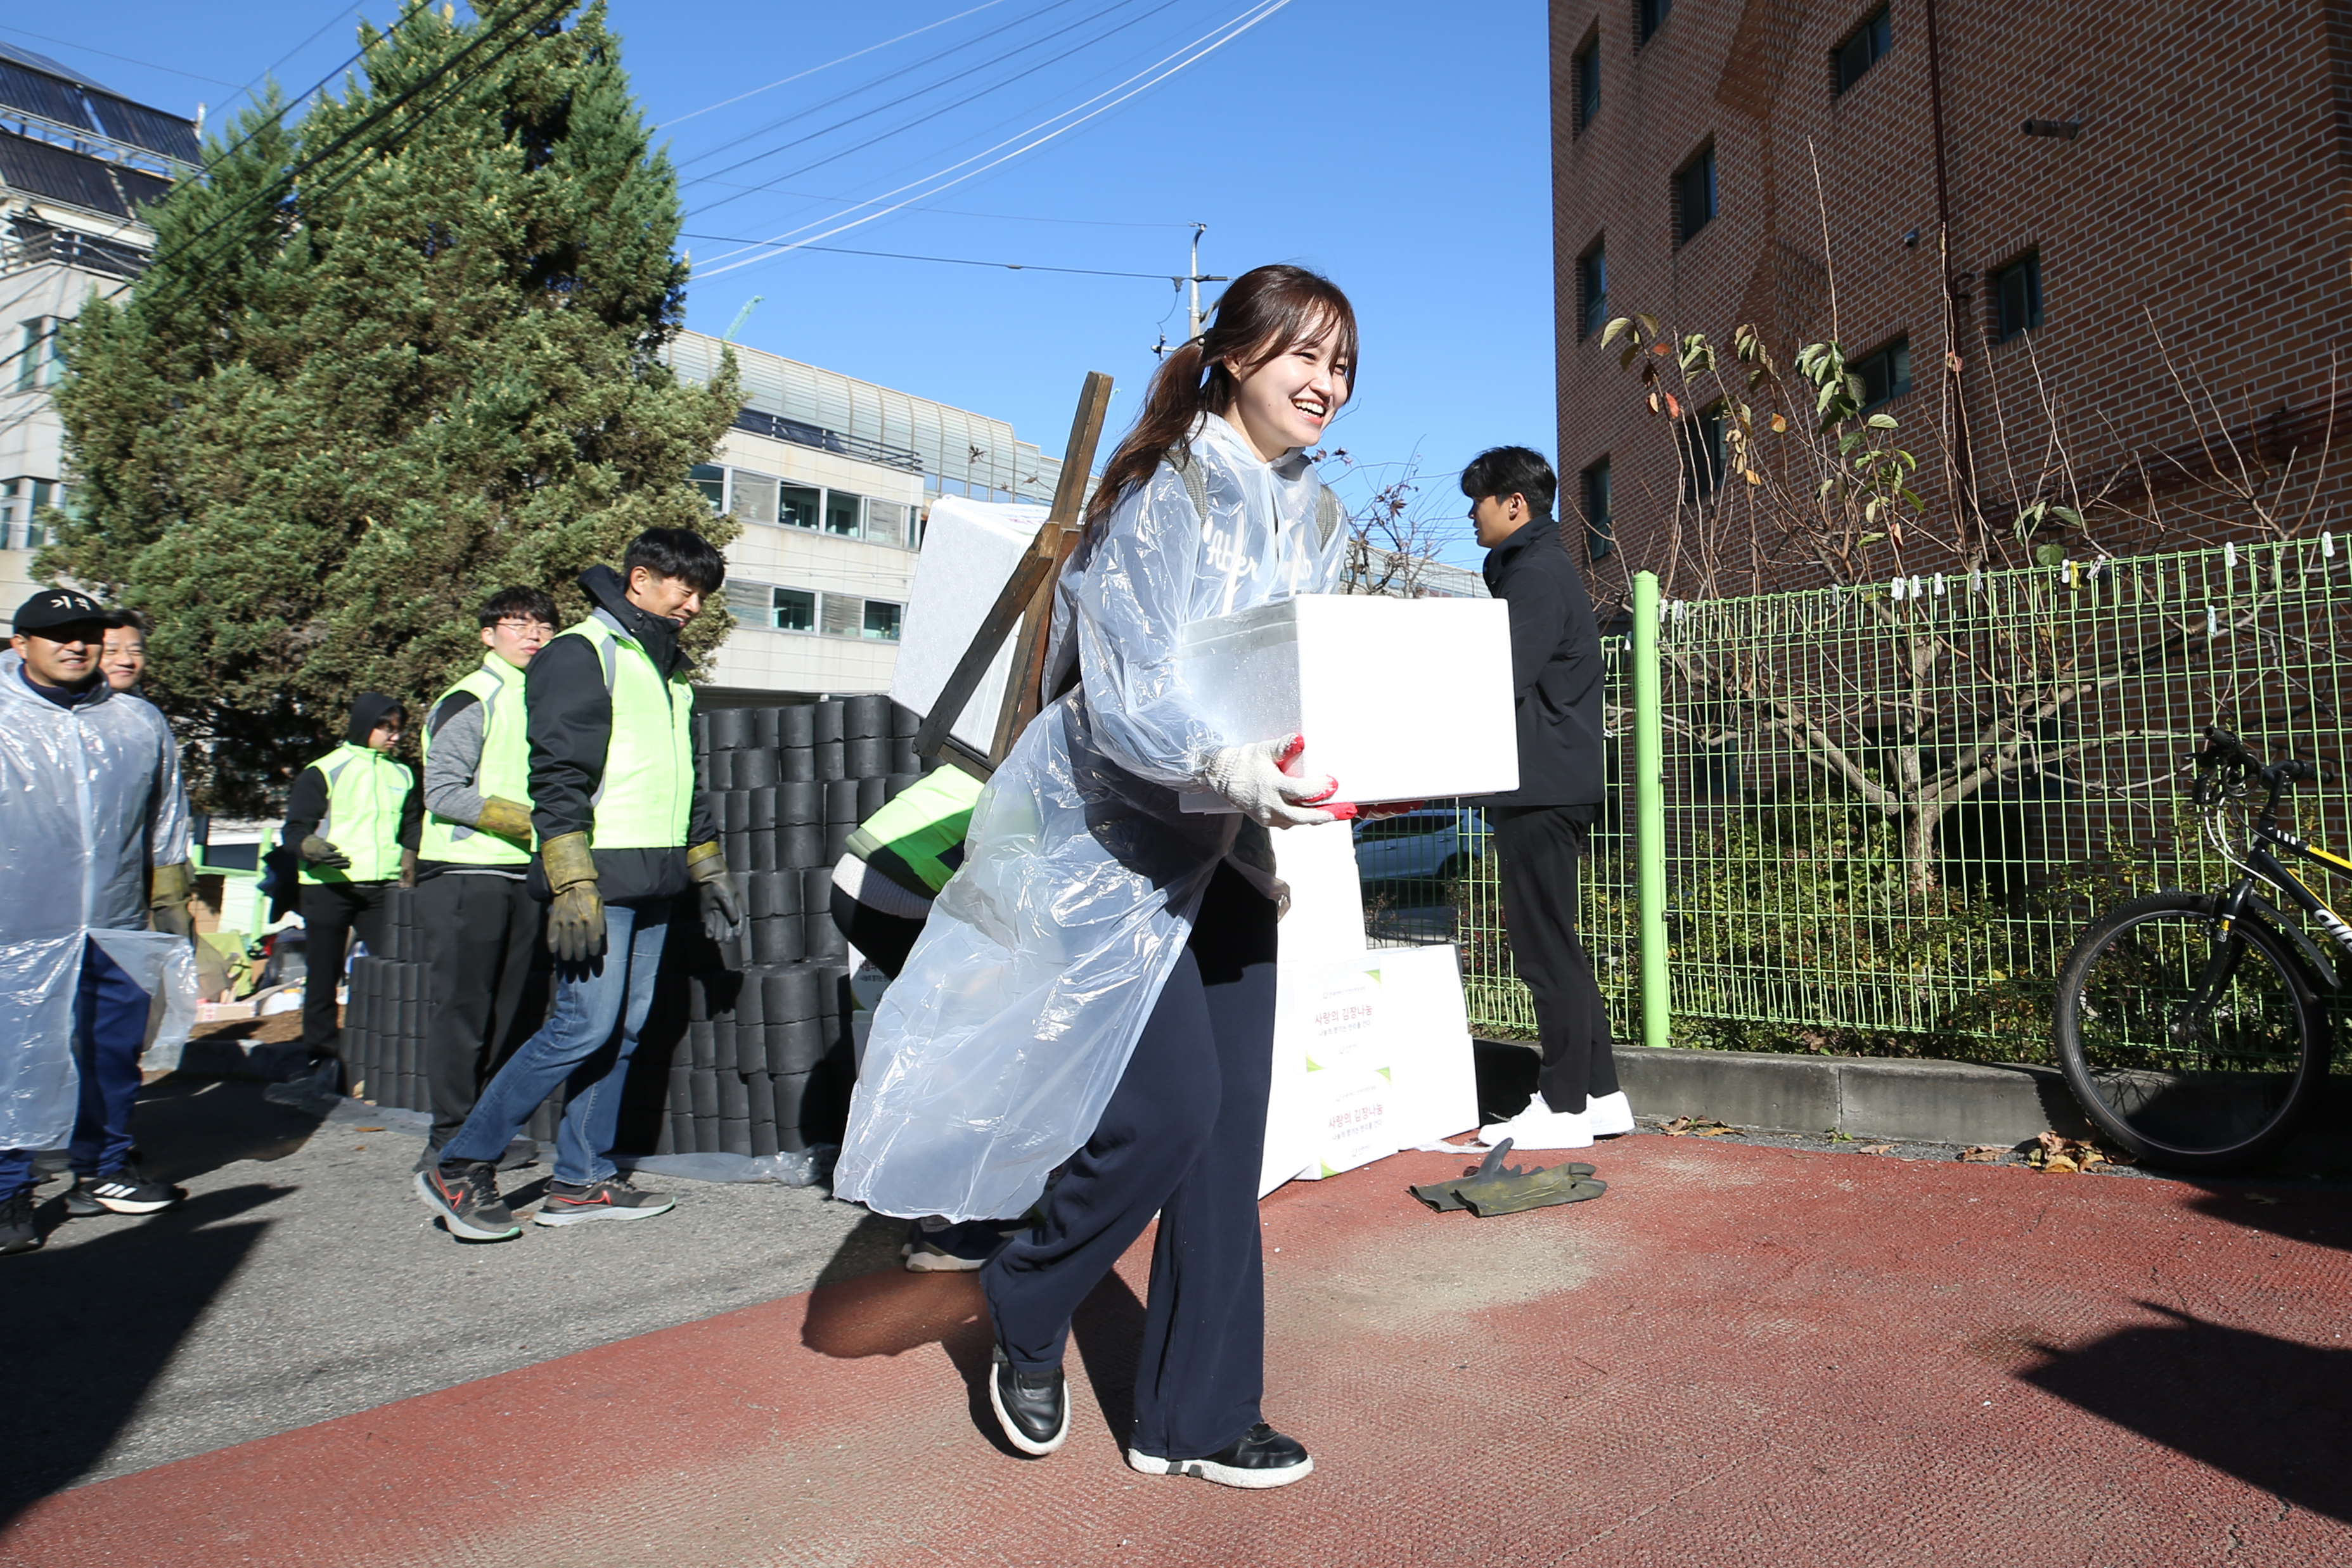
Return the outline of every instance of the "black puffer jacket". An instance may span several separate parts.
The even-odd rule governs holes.
[[[1604,799],[1603,668],[1597,621],[1586,588],[1550,518],[1538,518],[1488,552],[1483,574],[1491,594],[1508,604],[1520,786],[1516,791],[1486,798],[1488,806],[1517,807],[1598,805]]]
[[[591,828],[613,729],[613,706],[595,648],[583,638],[558,637],[534,656],[526,670],[525,685],[534,826],[542,840]],[[646,903],[673,897],[689,889],[685,862],[686,847],[715,839],[719,832],[698,765],[687,846],[594,850],[600,894],[606,903]],[[677,645],[677,625],[629,604],[619,574],[601,564],[583,573],[579,584],[601,612],[646,649],[666,678],[691,662]],[[543,868],[534,857],[529,886],[540,897],[547,897]]]

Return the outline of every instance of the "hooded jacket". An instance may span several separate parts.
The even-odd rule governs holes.
[[[1604,799],[1603,666],[1598,626],[1587,590],[1550,518],[1538,518],[1490,551],[1482,571],[1490,593],[1508,605],[1519,783],[1513,792],[1487,797],[1480,804],[1501,808],[1598,805]]]
[[[299,773],[289,794],[286,823],[280,841],[287,847],[298,847],[304,838],[316,832],[329,809],[330,784],[318,763],[312,763]],[[389,713],[404,710],[404,705],[396,698],[365,691],[355,698],[344,737],[346,744],[365,747],[374,729]],[[422,793],[412,786],[403,804],[396,837],[400,847],[413,851],[419,847],[423,811]]]
[[[583,637],[558,636],[533,656],[525,675],[533,822],[541,843],[564,834],[591,831],[613,731],[613,704],[595,647]],[[668,899],[688,890],[686,847],[717,839],[719,831],[698,763],[686,845],[672,847],[593,848],[600,896],[607,903],[638,904]],[[678,643],[678,625],[629,603],[622,577],[609,566],[596,565],[577,579],[594,608],[593,614],[642,647],[666,680],[692,665]],[[543,865],[534,857],[530,882],[535,895],[547,897]]]

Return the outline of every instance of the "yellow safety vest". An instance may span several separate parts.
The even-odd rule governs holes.
[[[411,770],[372,748],[347,742],[310,765],[320,771],[328,784],[328,806],[316,833],[336,846],[350,861],[348,868],[332,869],[301,863],[298,876],[301,883],[328,885],[393,880],[400,875],[401,849],[398,840],[402,812],[415,778]]]
[[[502,797],[529,805],[530,765],[523,671],[493,653],[486,655],[480,668],[448,689],[435,707],[461,692],[472,694],[481,706],[483,729],[481,752],[472,784],[479,795]],[[529,863],[530,852],[499,837],[428,812],[424,818],[420,854],[421,859],[455,864],[522,868]],[[421,742],[427,769],[432,741],[429,724]]]
[[[597,650],[612,707],[612,727],[602,780],[593,804],[592,847],[601,849],[685,847],[695,787],[691,723],[694,690],[683,669],[665,680],[641,646],[593,615],[559,635],[585,638]]]

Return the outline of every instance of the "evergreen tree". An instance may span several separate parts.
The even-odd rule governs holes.
[[[69,376],[57,393],[80,505],[37,565],[150,614],[151,688],[189,744],[191,781],[215,810],[267,813],[293,772],[339,740],[352,694],[374,689],[422,705],[479,658],[474,606],[509,582],[554,591],[567,621],[586,610],[573,578],[647,526],[695,527],[723,545],[736,525],[712,517],[688,473],[712,452],[739,404],[731,367],[708,388],[678,384],[660,354],[681,325],[687,269],[673,251],[680,221],[673,168],[649,147],[599,2],[563,26],[572,0],[486,0],[471,23],[418,5],[382,36],[363,31],[362,70],[286,130],[267,103],[207,148],[205,178],[186,182],[148,216],[159,234],[153,263],[120,304],[93,298],[63,339]],[[689,627],[688,647],[707,653],[732,623],[714,607]]]

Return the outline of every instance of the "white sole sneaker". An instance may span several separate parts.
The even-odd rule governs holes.
[[[1223,1465],[1209,1459],[1171,1460],[1129,1449],[1125,1457],[1131,1470],[1152,1476],[1185,1476],[1246,1489],[1267,1489],[1280,1487],[1307,1477],[1315,1468],[1311,1456],[1292,1466],[1271,1468],[1243,1468]]]
[[[1069,1431],[1070,1405],[1066,1387],[1062,1405],[1060,1423],[1055,1432],[1043,1443],[1027,1437],[1004,1409],[996,1374],[1002,1363],[992,1363],[988,1377],[990,1403],[1005,1437],[1016,1449],[1034,1457],[1044,1457],[1055,1453],[1065,1444]]]
[[[1550,1111],[1538,1099],[1528,1110],[1507,1122],[1481,1127],[1480,1141],[1490,1147],[1510,1138],[1517,1152],[1571,1150],[1591,1147],[1594,1133],[1586,1115]]]
[[[1610,1137],[1632,1132],[1636,1126],[1627,1096],[1622,1090],[1604,1096],[1589,1098],[1587,1110],[1584,1115],[1591,1131],[1595,1137]]]

